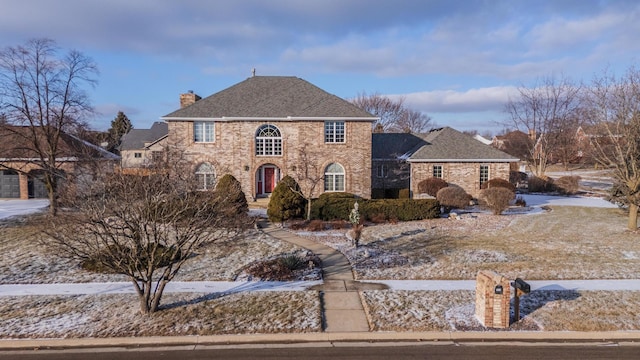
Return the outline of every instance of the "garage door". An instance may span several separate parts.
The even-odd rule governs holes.
[[[17,172],[10,170],[0,170],[0,198],[20,198],[20,193],[19,176]]]
[[[48,193],[46,187],[43,181],[39,178],[35,176],[31,176],[28,180],[28,184],[29,198],[48,198]]]

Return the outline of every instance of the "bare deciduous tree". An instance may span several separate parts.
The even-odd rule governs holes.
[[[98,268],[125,275],[131,280],[138,296],[141,312],[149,314],[158,311],[165,287],[177,275],[183,264],[194,257],[201,248],[216,241],[237,236],[250,222],[246,213],[238,210],[243,204],[229,200],[228,195],[212,191],[194,191],[196,184],[190,171],[173,165],[180,162],[171,158],[161,167],[157,167],[143,175],[129,175],[121,173],[104,174],[83,186],[82,191],[65,198],[66,205],[70,210],[60,211],[58,216],[50,218],[44,230],[50,240],[48,244],[63,254]]]
[[[522,86],[518,88],[518,93],[515,98],[510,98],[504,110],[509,114],[511,124],[517,129],[529,134],[532,140],[529,150],[529,166],[534,173],[539,176],[544,175],[551,158],[568,138],[561,135],[570,132],[570,126],[576,115],[579,105],[581,87],[564,77],[558,79],[552,76],[540,80],[532,87]]]
[[[638,226],[637,221],[638,209],[640,205],[640,70],[632,65],[623,76],[619,77],[607,72],[594,80],[586,95],[586,101],[588,105],[588,117],[592,125],[590,137],[594,160],[605,167],[612,169],[615,182],[615,188],[619,193],[614,195],[628,206],[629,210],[628,219],[628,228],[635,231]]]
[[[34,155],[27,159],[41,169],[49,197],[51,214],[55,214],[57,210],[56,194],[61,173],[61,165],[62,149],[60,145],[65,132],[74,133],[81,127],[86,116],[92,112],[88,97],[82,86],[95,84],[94,77],[97,73],[97,67],[91,59],[80,52],[72,50],[62,57],[54,41],[47,39],[29,40],[25,45],[5,48],[0,51],[0,112],[4,114],[3,130],[12,133],[14,137],[20,139],[19,144],[22,152]]]
[[[374,131],[381,132],[411,132],[420,133],[428,131],[431,127],[431,118],[424,113],[407,108],[403,98],[395,100],[377,93],[369,94],[363,92],[350,100],[351,103],[379,118],[379,120],[373,124]]]
[[[323,183],[324,179],[324,169],[322,169],[320,164],[316,161],[322,157],[313,153],[306,144],[298,150],[298,162],[293,172],[292,177],[297,182],[300,187],[299,189],[290,187],[291,190],[305,198],[307,202],[307,210],[306,219],[311,220],[311,206],[312,200],[318,185]]]

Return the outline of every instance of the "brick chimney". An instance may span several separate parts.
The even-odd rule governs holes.
[[[197,95],[191,90],[187,91],[189,92],[180,95],[180,108],[184,108],[192,104],[201,99],[201,97]]]

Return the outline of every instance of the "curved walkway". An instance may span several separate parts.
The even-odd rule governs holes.
[[[323,327],[325,332],[364,332],[369,331],[369,325],[359,292],[361,290],[386,289],[386,285],[371,283],[367,283],[355,281],[351,266],[347,258],[340,252],[332,248],[301,237],[265,221],[261,221],[259,225],[263,232],[278,239],[303,247],[315,253],[321,260],[324,283],[310,288],[320,291],[323,314]]]

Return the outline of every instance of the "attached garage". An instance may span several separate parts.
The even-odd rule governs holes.
[[[20,191],[19,176],[17,172],[12,170],[0,170],[0,198],[20,198]]]
[[[45,185],[43,181],[44,175],[42,170],[34,170],[28,173],[28,198],[32,199],[33,198],[48,198],[48,192]]]

